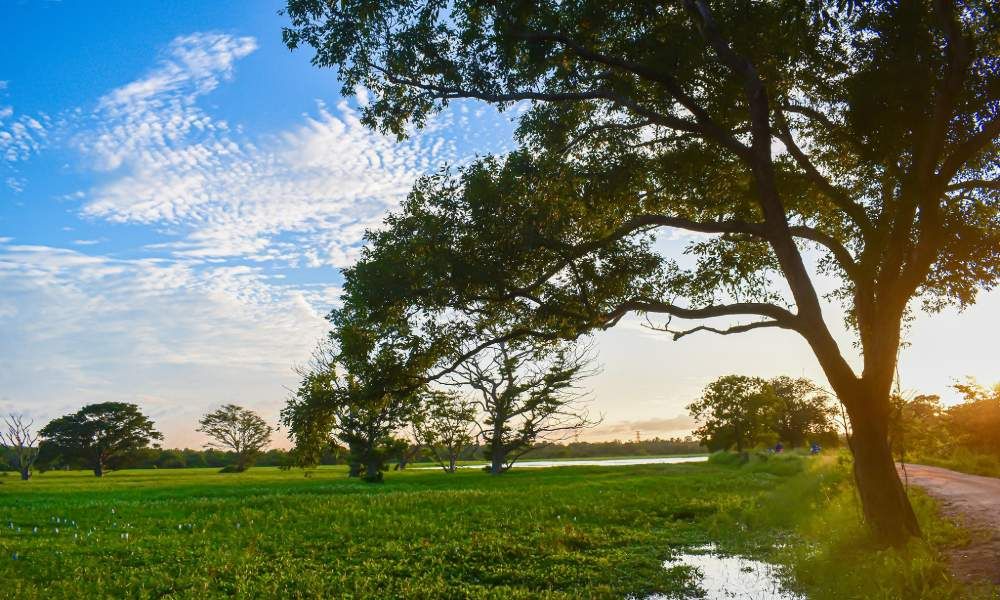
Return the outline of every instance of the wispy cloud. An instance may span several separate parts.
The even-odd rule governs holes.
[[[134,81],[103,94],[90,110],[69,109],[60,115],[51,144],[68,144],[82,159],[69,167],[93,178],[82,190],[60,196],[58,200],[78,208],[87,226],[61,228],[75,233],[68,249],[0,239],[0,377],[6,404],[49,418],[83,403],[105,399],[139,399],[161,412],[170,444],[193,437],[189,428],[203,410],[224,400],[257,407],[272,419],[294,378],[290,367],[305,360],[328,325],[323,317],[337,301],[336,275],[328,271],[325,284],[305,284],[296,267],[338,267],[350,264],[357,254],[364,230],[375,225],[408,193],[414,179],[444,163],[463,159],[456,145],[469,144],[469,124],[489,125],[489,116],[509,126],[506,115],[477,113],[460,104],[403,143],[368,130],[348,102],[317,107],[283,130],[251,134],[201,106],[211,92],[239,74],[239,61],[256,51],[255,39],[219,33],[199,33],[175,38],[152,67]],[[109,223],[130,225],[145,245],[130,248],[110,234],[82,232]]]
[[[5,104],[0,95],[0,173],[7,172],[4,182],[8,188],[15,192],[23,192],[25,181],[17,175],[15,164],[26,160],[41,149],[46,141],[49,118],[44,114],[33,116],[16,112],[13,106]],[[4,92],[8,87],[8,81],[0,81],[0,92]]]
[[[50,417],[69,407],[105,399],[128,399],[153,392],[173,398],[174,404],[161,407],[180,433],[198,413],[221,398],[263,407],[272,418],[285,394],[284,386],[294,384],[291,367],[306,360],[311,348],[327,327],[323,316],[340,293],[334,286],[287,286],[250,266],[206,265],[198,261],[122,260],[44,246],[0,245],[0,328],[0,356],[0,387],[13,408]]]
[[[610,422],[602,424],[588,432],[588,437],[604,439],[617,437],[632,438],[636,432],[640,432],[640,436],[644,438],[688,435],[696,426],[695,421],[688,415],[680,415],[670,418],[655,418],[639,420]]]
[[[374,225],[406,195],[416,177],[455,157],[454,146],[433,127],[402,143],[366,129],[347,103],[339,103],[334,111],[321,103],[301,124],[279,133],[251,138],[204,112],[196,101],[234,73],[234,63],[257,47],[253,39],[214,34],[198,34],[176,39],[159,66],[142,78],[109,93],[100,100],[95,117],[101,127],[78,138],[80,148],[86,150],[96,166],[111,171],[107,180],[90,191],[83,210],[86,215],[116,222],[143,223],[184,232],[180,238],[164,247],[180,257],[244,257],[258,261],[278,261],[293,265],[344,266],[353,261],[363,230]]]

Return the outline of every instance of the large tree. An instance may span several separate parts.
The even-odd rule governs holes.
[[[236,464],[225,469],[237,472],[242,472],[252,465],[255,459],[266,447],[270,442],[273,429],[254,411],[232,404],[227,404],[201,417],[197,431],[205,434],[211,438],[206,446],[232,451],[236,457]]]
[[[118,469],[138,458],[142,450],[147,449],[154,440],[163,440],[162,434],[155,430],[153,422],[143,414],[135,404],[115,402],[86,405],[75,413],[54,419],[39,431],[45,445],[67,462],[81,462],[93,471],[96,477],[101,477],[107,469]]]
[[[677,338],[697,330],[728,334],[779,327],[804,337],[850,416],[856,478],[866,519],[878,538],[900,544],[920,529],[895,470],[887,438],[890,390],[904,321],[911,309],[972,304],[978,289],[994,285],[1000,272],[997,163],[1000,128],[1000,13],[991,0],[830,0],[610,2],[606,0],[462,2],[401,0],[396,2],[288,0],[285,43],[315,48],[314,64],[338,69],[346,94],[363,85],[374,97],[362,110],[365,124],[402,136],[453,100],[471,97],[503,108],[525,101],[517,136],[524,152],[468,169],[457,182],[442,177],[419,188],[393,231],[372,239],[389,247],[368,260],[394,260],[402,274],[393,280],[387,262],[368,276],[372,315],[399,316],[402,303],[476,311],[517,324],[516,330],[567,337],[614,324],[629,313],[661,314],[686,319],[726,318],[726,324],[672,330]],[[841,301],[860,348],[863,365],[855,371],[823,315],[817,272],[840,283],[830,296]],[[696,265],[686,269],[657,252],[651,241],[664,229],[709,234],[687,245]],[[452,255],[431,256],[440,247]]]

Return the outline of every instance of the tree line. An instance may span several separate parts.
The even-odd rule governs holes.
[[[934,463],[939,462],[947,466],[955,466],[965,470],[980,471],[985,475],[1000,476],[1000,384],[985,388],[971,379],[952,386],[962,395],[962,402],[945,408],[939,396],[921,394],[907,398],[900,394],[894,395],[890,432],[890,439],[893,451],[900,462],[917,461]]]
[[[251,466],[288,468],[306,466],[352,464],[350,449],[334,440],[319,450],[313,461],[304,463],[297,451],[275,448],[265,449],[266,441],[257,436],[258,444],[241,444],[238,452],[235,444],[222,443],[217,437],[204,449],[162,448],[152,442],[157,439],[145,421],[133,419],[139,409],[134,405],[118,405],[114,408],[91,405],[81,410],[89,415],[101,414],[106,421],[103,427],[94,426],[94,430],[123,427],[123,413],[133,415],[131,427],[135,427],[129,443],[103,441],[115,450],[97,450],[97,435],[90,441],[77,443],[77,448],[71,450],[45,438],[32,427],[33,423],[19,415],[9,415],[0,429],[0,471],[16,471],[27,481],[32,473],[63,469],[91,469],[96,474],[123,468],[155,469],[216,468],[226,472],[240,472]],[[383,470],[390,464],[404,468],[408,462],[436,463],[452,473],[460,461],[476,461],[492,455],[490,447],[482,445],[471,436],[464,438],[454,434],[457,429],[444,422],[429,425],[417,424],[410,437],[400,432],[394,451],[387,454]],[[683,454],[701,453],[706,449],[700,442],[688,437],[634,441],[617,440],[596,442],[576,441],[567,443],[534,441],[528,450],[536,458],[586,458]],[[440,403],[428,411],[425,419],[456,419],[455,415],[442,411]],[[232,404],[212,413],[218,429],[218,417],[236,412]],[[472,423],[472,414],[464,413],[457,416],[465,428]],[[243,419],[255,421],[244,408]],[[262,432],[261,421],[254,424],[254,429]],[[231,440],[232,434],[220,436],[222,440]],[[104,457],[98,466],[97,456]]]
[[[227,404],[202,416],[197,430],[208,437],[207,450],[201,452],[188,450],[162,450],[158,442],[164,438],[154,424],[134,403],[107,402],[87,405],[76,412],[54,419],[35,432],[33,422],[20,415],[10,415],[4,421],[4,428],[0,429],[0,444],[3,448],[7,465],[19,472],[23,480],[29,480],[34,469],[41,471],[58,468],[89,469],[99,478],[108,471],[134,466],[172,467],[180,464],[194,466],[220,466],[227,471],[242,472],[257,460],[269,443],[274,429],[253,411],[233,404]]]

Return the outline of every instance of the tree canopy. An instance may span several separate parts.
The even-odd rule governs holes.
[[[708,385],[700,398],[687,407],[691,414],[700,425],[694,432],[711,451],[734,449],[740,453],[762,444],[770,444],[777,440],[777,435],[771,426],[774,396],[766,381],[760,378],[735,375],[727,375],[719,378]]]
[[[520,151],[423,180],[387,229],[370,235],[370,249],[347,277],[347,302],[391,339],[406,331],[427,334],[421,356],[462,355],[457,346],[482,332],[481,322],[505,323],[507,336],[570,337],[613,325],[631,312],[665,316],[664,330],[676,339],[698,331],[732,334],[764,328],[789,329],[805,339],[852,419],[855,471],[866,519],[880,538],[900,544],[919,529],[892,462],[888,442],[889,398],[903,321],[916,302],[929,310],[970,303],[1000,275],[1000,183],[997,178],[1000,126],[1000,14],[988,0],[711,2],[698,0],[645,3],[580,0],[568,2],[391,2],[288,0],[285,43],[313,47],[316,66],[337,68],[348,94],[361,85],[374,93],[362,116],[368,126],[402,136],[457,99],[477,99],[504,108],[525,102],[517,133]],[[824,318],[816,274],[840,282],[830,298],[841,303],[862,351],[863,368],[855,372]],[[662,254],[654,240],[676,230],[694,234],[686,249],[691,265]],[[671,319],[725,318],[722,325],[675,326]]]
[[[96,476],[101,477],[107,469],[119,469],[138,457],[140,451],[147,448],[155,440],[163,440],[162,434],[155,430],[153,422],[143,414],[135,404],[115,402],[86,405],[75,413],[54,419],[38,432],[44,444],[67,461],[80,461],[95,472]]]
[[[360,359],[353,360],[356,370],[351,372],[344,363],[350,359],[348,354],[324,344],[309,367],[302,369],[302,380],[298,389],[288,400],[280,417],[295,445],[295,452],[302,465],[316,464],[322,452],[338,439],[350,449],[351,476],[361,475],[362,467],[367,481],[381,481],[386,460],[400,449],[395,433],[403,427],[418,406],[417,397],[419,389],[408,387],[412,380],[399,381],[385,378],[393,369],[384,371],[372,370],[371,364],[387,364],[378,362],[366,363]]]
[[[464,386],[471,390],[474,403],[482,416],[479,433],[492,474],[499,474],[509,469],[518,458],[540,445],[564,440],[580,430],[595,425],[582,404],[582,395],[577,387],[579,380],[594,373],[589,366],[591,359],[587,350],[570,344],[499,342],[462,363],[447,380],[448,384]]]
[[[237,460],[232,470],[240,473],[250,466],[255,458],[270,442],[273,429],[257,414],[251,410],[232,404],[227,404],[203,416],[199,421],[198,431],[204,433],[211,438],[207,446],[231,450],[236,454]]]

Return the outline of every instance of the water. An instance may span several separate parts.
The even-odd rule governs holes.
[[[514,463],[513,468],[536,468],[570,466],[621,466],[655,464],[670,464],[700,462],[708,461],[708,456],[686,456],[684,457],[644,457],[613,459],[532,460]],[[461,465],[457,468],[466,468],[481,469],[487,465],[486,464]],[[440,467],[411,467],[415,469],[440,469]]]
[[[738,556],[723,556],[718,554],[715,546],[711,544],[694,548],[662,563],[665,569],[670,569],[685,566],[695,569],[697,573],[698,585],[707,600],[806,600],[804,596],[782,589],[780,568],[768,563]],[[648,597],[647,600],[668,600],[668,596],[656,594]]]
[[[526,468],[569,466],[622,466],[652,464],[669,464],[699,462],[704,462],[708,461],[708,456],[689,456],[687,457],[657,457],[610,459],[548,460],[527,461],[514,463],[513,468],[521,467]]]

